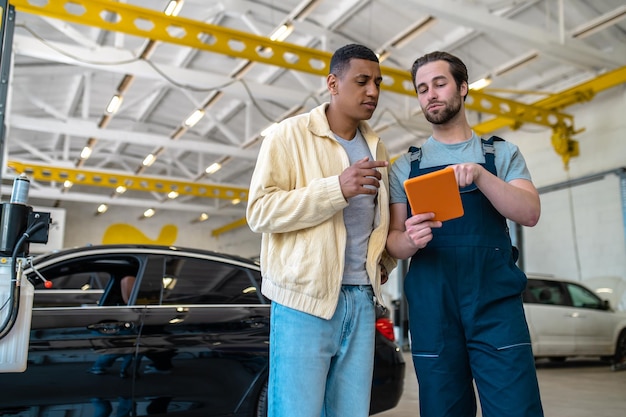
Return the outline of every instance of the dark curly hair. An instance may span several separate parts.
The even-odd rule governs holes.
[[[337,77],[341,78],[344,72],[349,68],[350,60],[353,59],[363,59],[379,63],[379,60],[375,53],[369,48],[365,46],[357,44],[348,44],[336,50],[331,58],[329,72],[336,75]]]

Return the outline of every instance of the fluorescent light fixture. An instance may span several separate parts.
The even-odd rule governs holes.
[[[468,88],[471,90],[480,90],[486,87],[491,84],[492,81],[490,77],[486,77],[478,80],[470,84]]]
[[[108,209],[108,205],[106,204],[100,204],[97,209],[97,213],[100,214],[101,214],[105,213]]]
[[[148,167],[152,165],[155,162],[156,158],[153,154],[149,154],[149,155],[145,157],[146,158],[142,161],[142,165]]]
[[[293,19],[298,21],[302,21],[317,7],[320,2],[320,0],[311,0],[307,3],[301,3],[300,5],[300,9],[295,12],[294,15]]]
[[[80,156],[80,158],[84,160],[89,158],[92,153],[92,149],[90,147],[86,146],[82,149]]]
[[[381,52],[376,54],[378,58],[381,63],[389,57],[391,53],[389,51],[385,50],[384,50]]]
[[[394,38],[390,43],[391,46],[395,48],[401,48],[416,37],[427,30],[436,22],[436,18],[432,16],[427,16],[420,20],[403,32]]]
[[[150,217],[154,216],[155,212],[156,211],[152,208],[150,208],[145,211],[144,210],[143,217],[146,218],[150,218]]]
[[[203,212],[196,218],[191,221],[191,223],[200,223],[205,221],[209,219],[209,214],[205,212]]]
[[[600,294],[601,293],[606,293],[611,294],[613,293],[613,289],[609,288],[606,288],[602,287],[604,288],[599,288],[595,290],[595,292]]]
[[[216,162],[212,164],[204,170],[208,174],[212,174],[216,172],[221,169],[222,165]]]
[[[72,188],[73,184],[71,181],[67,180],[65,182],[64,180],[63,187],[66,189]]]
[[[607,28],[618,23],[622,19],[626,18],[626,4],[613,10],[576,28],[571,33],[572,38],[584,38]]]
[[[201,109],[197,109],[184,121],[184,125],[189,128],[193,127],[196,124],[204,117],[205,113],[205,111]]]
[[[118,194],[124,194],[127,190],[128,189],[124,186],[119,185],[121,186],[116,187],[115,192]]]
[[[235,198],[231,200],[231,203],[234,205],[236,205],[240,203],[241,201],[241,199],[239,198]]]
[[[493,73],[497,76],[501,76],[512,71],[517,69],[529,63],[534,60],[538,57],[538,53],[532,50],[531,52],[523,55],[512,60],[497,68]]]
[[[271,133],[278,123],[274,122],[276,123],[273,123],[260,132],[260,134],[263,138],[264,137]]]
[[[177,198],[179,195],[179,193],[175,191],[170,191],[168,194],[168,198],[173,199]]]
[[[111,99],[109,103],[106,108],[106,112],[109,114],[113,114],[117,112],[119,109],[123,101],[123,97],[120,95],[115,94]]]
[[[279,42],[283,41],[292,33],[294,29],[294,25],[290,23],[286,23],[277,28],[270,36],[271,41],[279,41]]]
[[[183,5],[183,0],[170,0],[164,12],[166,15],[171,16],[177,16],[179,13]]]

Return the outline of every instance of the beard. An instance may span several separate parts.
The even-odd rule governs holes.
[[[424,115],[428,122],[438,125],[445,124],[451,120],[460,112],[461,108],[461,101],[460,97],[457,97],[450,102],[446,102],[444,108],[434,113],[429,112],[425,109],[423,109]]]

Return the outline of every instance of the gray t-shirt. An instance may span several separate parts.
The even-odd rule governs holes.
[[[426,168],[443,165],[450,165],[469,162],[478,163],[485,163],[482,145],[480,139],[476,134],[472,132],[472,138],[461,143],[447,144],[439,142],[431,136],[421,147],[422,153],[420,168]],[[498,177],[507,182],[517,179],[523,179],[532,180],[525,161],[517,146],[507,141],[494,141],[495,153],[495,163]],[[411,166],[409,151],[396,159],[391,166],[389,179],[390,183],[390,204],[399,203],[407,204],[407,199],[403,184],[409,177]]]
[[[374,226],[376,203],[376,194],[361,194],[347,200],[349,204],[343,211],[344,221],[347,233],[344,273],[342,284],[353,285],[365,285],[370,284],[366,269],[366,263],[369,239]],[[335,135],[336,139],[345,149],[351,165],[357,161],[367,156],[373,161],[371,153],[364,138],[358,129],[355,137],[351,140],[345,140]]]

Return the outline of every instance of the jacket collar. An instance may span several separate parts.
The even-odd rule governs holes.
[[[311,110],[307,127],[313,135],[321,137],[335,138],[335,134],[331,131],[326,114],[326,110],[330,103],[324,103],[319,106]],[[361,121],[358,128],[363,136],[368,142],[373,139],[377,141],[378,137],[366,121]]]

